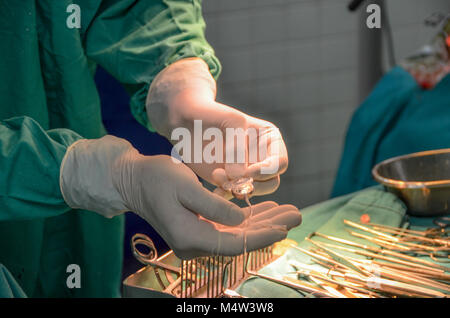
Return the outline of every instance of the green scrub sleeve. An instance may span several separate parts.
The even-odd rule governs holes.
[[[27,220],[55,216],[70,210],[62,196],[59,185],[59,171],[61,162],[69,145],[82,137],[67,129],[55,129],[46,131],[34,120],[29,117],[15,117],[0,122],[0,221],[19,220]]]
[[[156,75],[165,67],[183,58],[192,57],[202,58],[208,65],[211,73],[216,80],[222,67],[212,48],[206,40],[204,32],[205,24],[201,10],[201,0],[164,0],[160,1],[150,0],[111,0],[102,2],[102,6],[98,9],[98,13],[87,29],[85,35],[85,45],[88,58],[93,60],[104,68],[124,85],[131,95],[130,105],[133,116],[142,124],[150,130],[154,131],[147,118],[145,103],[149,86]]]

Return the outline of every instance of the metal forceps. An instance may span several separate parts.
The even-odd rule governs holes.
[[[377,224],[369,223],[369,227],[344,219],[344,223],[348,225],[370,233],[377,236],[375,237],[369,237],[355,232],[351,232],[352,235],[371,241],[385,248],[395,250],[403,246],[408,251],[417,255],[426,255],[436,262],[445,263],[450,262],[449,253],[450,249],[449,242],[446,237],[441,237],[445,234],[443,229],[450,224],[444,222],[450,218],[446,217],[442,217],[434,220],[435,224],[439,224],[437,228],[430,228],[424,231],[418,231],[381,225]],[[416,244],[412,242],[416,240]]]
[[[438,217],[433,220],[433,223],[438,226],[439,229],[442,230],[443,230],[450,226],[450,216],[441,216],[443,217]]]
[[[433,220],[433,223],[439,227],[435,228],[434,229],[434,235],[443,237],[443,239],[448,240],[448,238],[446,238],[448,232],[449,231],[445,229],[450,226],[450,216],[441,216],[443,217],[438,217]],[[446,263],[450,262],[448,251],[442,257],[438,254],[434,255],[430,255],[430,258],[438,262]],[[448,244],[447,246],[450,245],[450,240]]]
[[[131,248],[136,259],[143,264],[152,266],[154,268],[154,272],[159,284],[166,292],[169,288],[169,292],[178,285],[181,280],[181,272],[178,267],[169,265],[162,262],[158,260],[158,256],[156,248],[154,244],[150,238],[146,234],[136,233],[131,239]],[[168,286],[163,282],[159,272],[159,268],[163,270],[166,278],[170,285]],[[137,245],[141,245],[147,247],[149,251],[147,253],[143,252],[138,249]],[[177,278],[175,281],[173,278],[168,272],[172,273],[177,274]]]

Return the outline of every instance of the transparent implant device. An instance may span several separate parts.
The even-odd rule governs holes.
[[[249,197],[253,192],[254,191],[253,178],[249,177],[243,177],[241,178],[229,181],[223,184],[223,189],[232,193],[234,197],[238,199],[243,200]]]

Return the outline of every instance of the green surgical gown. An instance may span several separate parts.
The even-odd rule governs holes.
[[[130,106],[133,114],[140,123],[151,129],[145,115],[145,100],[148,87],[155,75],[166,66],[184,57],[200,57],[206,61],[212,74],[217,78],[221,67],[204,35],[204,23],[201,13],[201,1],[137,0],[19,0],[1,0],[0,8],[0,178],[0,296],[61,297],[120,297],[120,286],[124,221],[123,216],[107,219],[93,212],[70,209],[63,200],[59,186],[59,170],[61,161],[69,145],[80,138],[98,138],[105,134],[101,119],[100,103],[93,76],[97,64],[102,66],[125,86],[131,97]],[[66,282],[69,275],[66,271],[69,264],[79,264],[81,271],[81,288],[68,289]],[[74,21],[72,2],[80,7],[81,28],[70,28],[66,22]]]

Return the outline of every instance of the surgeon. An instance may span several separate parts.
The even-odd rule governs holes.
[[[248,250],[261,248],[285,238],[288,230],[301,222],[300,213],[295,206],[264,202],[254,206],[251,216],[249,208],[241,208],[229,201],[230,194],[221,187],[226,182],[243,176],[254,178],[254,195],[263,195],[275,191],[288,164],[287,152],[281,135],[273,124],[247,115],[232,107],[216,102],[216,81],[221,67],[205,37],[200,1],[114,0],[23,0],[0,2],[1,83],[0,94],[0,297],[119,297],[124,227],[123,212],[132,211],[145,219],[166,241],[178,256],[185,259],[212,254],[236,255],[243,252],[245,232]],[[126,140],[107,135],[102,125],[99,98],[93,78],[96,65],[100,65],[125,85],[131,97],[130,106],[133,114],[140,123],[170,139],[172,132],[180,126],[192,131],[194,120],[201,120],[204,128],[259,128],[268,138],[268,147],[277,150],[253,163],[234,164],[206,163],[183,164],[168,156],[143,156]],[[81,283],[75,287],[68,283],[73,263],[78,266]],[[68,20],[78,7],[81,24],[76,28]],[[218,187],[213,193],[206,189],[198,180],[197,175]],[[261,174],[262,168],[275,165],[277,170]],[[224,146],[225,154],[233,149]]]

